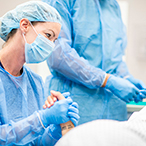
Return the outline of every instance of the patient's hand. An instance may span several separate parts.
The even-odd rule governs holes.
[[[47,100],[46,100],[44,105],[43,106],[44,109],[49,108],[53,105],[54,105],[54,102],[58,101],[56,100],[61,100],[66,98],[59,92],[51,90],[50,93],[51,91],[51,96],[48,96]]]

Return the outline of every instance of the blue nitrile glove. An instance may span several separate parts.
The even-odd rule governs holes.
[[[75,126],[79,125],[78,124],[78,123],[80,116],[77,114],[79,114],[78,105],[76,102],[73,102],[69,107],[68,111],[68,115],[70,119],[74,125]],[[68,92],[63,93],[61,94],[66,98],[70,98],[69,95],[70,97],[70,93]]]
[[[68,109],[69,107],[72,103],[73,102],[71,98],[68,98],[63,100],[57,101],[55,102],[54,105],[49,108],[39,111],[40,117],[45,127],[46,127],[50,124],[59,124],[64,123],[70,120],[68,114]]]
[[[61,126],[60,125],[52,124],[49,126],[49,131],[53,138],[57,139],[58,140],[62,137],[61,128]]]
[[[75,126],[79,125],[78,124],[78,123],[80,116],[77,114],[79,114],[78,105],[76,102],[73,102],[69,107],[68,111],[68,115],[70,119],[74,125]]]
[[[146,90],[140,90],[140,91],[139,95],[135,98],[134,99],[135,102],[137,103],[141,101],[145,98],[146,98]]]
[[[111,75],[110,76],[107,81],[105,88],[109,89],[112,92],[117,96],[124,101],[128,103],[136,98],[140,92],[138,88],[132,84],[132,83],[125,79]]]
[[[71,121],[73,122],[74,126],[77,126],[79,118],[80,118],[78,114],[79,112],[78,108],[78,104],[75,102],[73,102],[69,107],[68,111],[68,115]],[[57,139],[57,140],[61,138],[62,134],[61,133],[61,129],[60,125],[52,124],[49,126],[49,131],[53,137],[53,138]]]
[[[146,89],[146,86],[141,80],[137,79],[135,79],[132,75],[126,78],[126,79],[136,86],[139,90]]]
[[[141,80],[137,79],[135,79],[131,74],[130,76],[126,78],[126,79],[136,86],[138,89],[142,91],[142,93],[140,92],[139,96],[133,100],[136,102],[136,103],[143,100],[145,97],[146,99],[146,93],[145,95],[146,90],[146,86]],[[144,89],[145,89],[145,90],[144,91]]]
[[[66,98],[70,96],[70,92],[66,92],[62,93],[62,95]]]

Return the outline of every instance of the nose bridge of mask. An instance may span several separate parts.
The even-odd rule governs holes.
[[[40,34],[38,34],[38,39],[42,42],[39,42],[43,45],[47,44],[49,46],[53,48],[55,47],[55,44],[51,41],[42,35]]]

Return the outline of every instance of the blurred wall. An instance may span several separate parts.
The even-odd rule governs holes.
[[[142,80],[146,84],[146,46],[146,7],[145,9],[146,4],[146,0],[127,0],[129,3],[129,7],[128,31],[128,43],[126,55],[126,61],[129,68],[129,70],[133,76],[137,78]]]
[[[146,4],[146,0],[118,0],[119,3],[122,8],[122,12],[123,20],[127,27],[128,43],[128,45],[126,49],[126,54],[124,58],[126,61],[129,68],[129,70],[133,76],[144,81],[146,85],[146,76],[145,78],[146,72],[146,10],[145,8]],[[13,8],[19,4],[30,0],[4,0],[0,0],[0,17],[9,10],[13,9]],[[42,76],[45,81],[46,76],[50,74],[49,70],[45,62],[42,63],[36,65],[32,64],[33,65],[28,65],[30,68]],[[0,46],[4,43],[2,42],[4,41],[0,40]]]
[[[7,0],[0,0],[0,18],[2,16],[8,11],[16,7],[17,5],[27,1],[29,0],[11,0],[13,1]],[[0,48],[4,42],[0,39]]]

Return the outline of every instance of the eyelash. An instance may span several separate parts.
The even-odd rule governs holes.
[[[46,32],[46,35],[49,39],[51,36],[51,34],[47,33]]]

